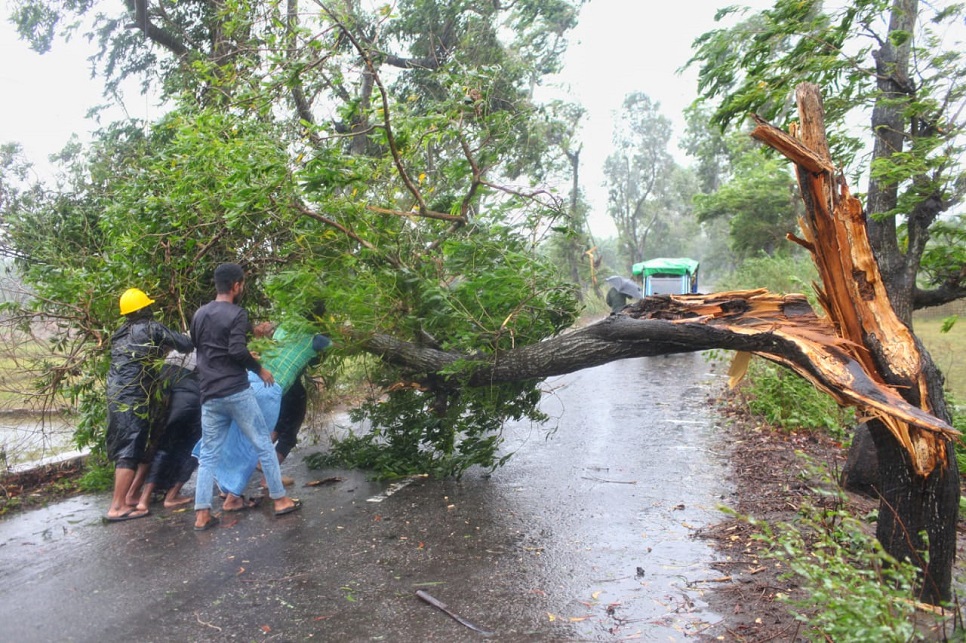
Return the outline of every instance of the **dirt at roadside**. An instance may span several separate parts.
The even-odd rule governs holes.
[[[722,580],[705,598],[715,612],[726,616],[723,621],[703,633],[702,640],[755,641],[797,641],[800,624],[786,605],[777,598],[778,594],[795,595],[798,589],[792,581],[779,578],[783,570],[763,555],[765,546],[752,538],[757,531],[747,523],[736,518],[727,519],[704,530],[697,536],[711,541],[723,560],[712,565],[722,574]],[[805,461],[798,452],[806,453],[817,463],[823,464],[831,471],[838,471],[845,460],[845,452],[840,445],[826,438],[781,433],[769,428],[758,427],[739,415],[733,415],[727,429],[730,448],[731,476],[735,489],[733,509],[741,515],[751,516],[774,523],[792,520],[802,502],[810,495]]]
[[[739,515],[752,516],[772,524],[793,521],[801,505],[808,499],[813,505],[823,501],[810,489],[821,483],[809,470],[808,460],[823,465],[836,479],[846,460],[847,451],[842,445],[823,435],[789,434],[767,427],[757,426],[739,411],[724,409],[727,419],[724,438],[728,442],[732,483],[735,489],[731,506]],[[697,536],[709,540],[723,560],[713,565],[722,574],[713,591],[703,596],[714,612],[725,616],[724,620],[701,633],[700,640],[762,643],[766,641],[796,642],[806,640],[801,631],[803,626],[778,595],[801,596],[803,591],[791,580],[781,578],[783,570],[776,562],[764,556],[764,545],[754,539],[755,529],[746,522],[731,517],[703,530]],[[851,492],[847,498],[847,507],[854,516],[865,516],[877,508],[877,501]],[[957,560],[962,560],[966,549],[964,527],[960,521]],[[946,640],[940,632],[933,640]]]
[[[75,458],[55,464],[51,464],[22,472],[0,473],[0,517],[12,511],[42,506],[48,503],[80,493],[78,482],[84,471],[84,458]]]

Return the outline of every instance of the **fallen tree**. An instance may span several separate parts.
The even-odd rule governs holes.
[[[907,402],[894,390],[866,372],[862,364],[852,355],[850,341],[837,336],[830,321],[816,315],[803,295],[776,295],[760,290],[693,295],[647,297],[597,323],[548,340],[491,356],[467,357],[378,334],[366,340],[365,349],[413,372],[441,373],[462,360],[469,374],[464,384],[478,386],[555,376],[623,359],[699,351],[718,348],[757,354],[789,367],[844,404],[866,408],[898,422],[913,424],[926,433],[955,434],[955,430],[947,423]]]
[[[538,343],[486,356],[465,356],[376,334],[367,340],[364,348],[411,372],[440,373],[463,361],[464,383],[472,386],[549,377],[621,359],[721,348],[756,354],[791,368],[843,404],[855,406],[868,415],[880,462],[880,507],[877,536],[890,555],[915,562],[922,571],[921,599],[936,604],[950,599],[959,496],[959,480],[952,440],[956,438],[942,394],[940,374],[919,341],[893,310],[869,242],[863,210],[832,163],[825,138],[822,104],[816,85],[801,84],[797,93],[801,125],[793,136],[761,121],[752,135],[777,150],[795,164],[807,213],[800,223],[803,237],[788,236],[811,252],[822,282],[815,285],[825,317],[816,315],[803,295],[777,295],[761,290],[700,295],[649,297],[598,323]],[[434,378],[429,387],[446,386]]]

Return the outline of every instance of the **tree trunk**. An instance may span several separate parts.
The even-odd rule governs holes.
[[[903,111],[905,104],[912,99],[912,85],[908,79],[909,58],[912,39],[907,37],[898,45],[888,39],[883,41],[879,49],[873,52],[879,96],[873,109],[872,124],[874,139],[873,159],[885,159],[903,150],[906,133],[906,117]],[[879,220],[873,218],[868,222],[869,236],[877,255],[877,259],[896,312],[907,324],[911,324],[912,302],[915,274],[909,284],[906,261],[899,249],[896,231],[896,217],[889,216]],[[867,210],[871,215],[889,212],[897,206],[899,187],[894,180],[873,177],[869,181]],[[889,33],[912,33],[918,14],[918,0],[894,0],[890,16]]]
[[[585,235],[585,225],[579,209],[579,180],[580,158],[581,148],[574,151],[565,149],[564,153],[570,165],[571,173],[571,185],[568,208],[568,227],[571,231],[563,240],[570,282],[574,284],[581,284],[579,268],[584,249],[583,242]],[[583,304],[583,288],[578,290],[578,300]]]
[[[923,603],[938,604],[951,601],[952,572],[956,551],[956,529],[959,498],[959,478],[951,440],[942,440],[939,445],[945,450],[944,463],[925,476],[917,474],[910,455],[880,421],[870,421],[869,426],[878,457],[880,500],[876,535],[886,551],[899,560],[909,560],[922,570],[919,594]],[[924,559],[922,553],[928,550],[928,561]]]
[[[811,252],[822,279],[821,302],[839,335],[853,344],[849,350],[870,377],[899,392],[907,403],[948,423],[949,417],[942,391],[940,373],[893,305],[872,249],[865,215],[859,202],[850,195],[843,178],[832,166],[824,131],[824,112],[817,86],[802,83],[797,92],[801,128],[797,140],[761,122],[752,135],[795,161],[807,213],[800,223],[805,239],[795,239]],[[955,454],[949,435],[923,429],[881,414],[869,422],[879,461],[881,498],[877,534],[886,551],[900,559],[910,559],[922,569],[921,599],[934,604],[951,599],[951,576],[954,559],[960,484]],[[927,544],[922,534],[928,536],[928,563],[921,554]]]
[[[483,386],[507,382],[543,379],[623,359],[706,350],[713,348],[755,353],[796,371],[842,404],[861,407],[869,413],[887,418],[890,426],[902,423],[912,425],[921,433],[957,434],[947,423],[905,401],[893,389],[870,375],[852,355],[853,343],[837,336],[828,320],[816,316],[803,295],[774,295],[762,290],[692,295],[647,297],[626,307],[620,315],[611,315],[599,322],[548,340],[492,355],[466,356],[408,342],[385,335],[374,335],[363,340],[363,349],[411,372],[423,374],[424,384],[448,386],[455,390],[461,386]],[[459,377],[444,381],[433,374],[453,370],[456,361],[466,363]]]

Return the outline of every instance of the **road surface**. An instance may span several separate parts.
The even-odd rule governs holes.
[[[297,479],[293,494],[305,501],[303,511],[280,518],[272,517],[269,502],[251,511],[226,515],[219,528],[194,533],[192,512],[157,509],[148,518],[107,525],[100,520],[110,502],[107,494],[85,495],[0,520],[0,641],[387,641],[395,643],[438,641],[684,641],[720,619],[701,600],[720,575],[708,566],[716,555],[704,541],[692,539],[693,530],[720,520],[717,507],[727,500],[726,448],[715,435],[716,417],[707,399],[722,380],[699,354],[620,361],[547,381],[543,409],[554,419],[542,428],[523,423],[507,425],[505,448],[515,455],[491,476],[472,470],[461,481],[418,478],[397,485],[368,481],[361,471],[308,470],[299,457],[323,446],[296,449],[282,470]],[[445,604],[454,614],[492,635],[480,634],[415,595],[419,590]]]

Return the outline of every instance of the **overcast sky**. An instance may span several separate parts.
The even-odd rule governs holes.
[[[603,188],[603,162],[609,152],[614,116],[627,93],[642,91],[660,103],[662,113],[672,120],[675,140],[684,130],[682,111],[695,97],[695,71],[681,76],[675,72],[690,58],[690,45],[697,36],[715,27],[713,17],[718,8],[732,3],[761,8],[772,5],[770,0],[679,0],[659,3],[640,0],[592,0],[583,7],[578,27],[572,32],[561,81],[568,85],[568,98],[581,102],[587,110],[582,135],[582,186],[592,208],[591,225],[596,235],[609,236],[613,229],[605,213],[606,194]],[[50,53],[38,56],[17,39],[13,27],[4,19],[0,26],[0,94],[0,142],[19,141],[30,159],[39,167],[44,169],[46,156],[61,150],[73,132],[86,141],[97,125],[84,120],[89,107],[100,103],[101,82],[91,79],[87,58],[92,51],[81,38],[69,44],[58,42]],[[133,117],[155,119],[162,110],[132,90],[126,98],[125,109]],[[8,0],[0,0],[4,18],[9,14]],[[671,151],[681,159],[676,147]]]
[[[57,41],[50,52],[40,55],[31,50],[25,42],[19,40],[13,25],[8,20],[11,10],[9,0],[0,0],[0,60],[4,61],[0,70],[0,143],[19,142],[41,177],[49,177],[50,167],[46,157],[62,150],[73,133],[86,143],[99,125],[85,117],[91,108],[105,102],[101,95],[103,83],[91,77],[91,66],[87,59],[94,50],[82,37],[76,37],[69,43]],[[120,118],[127,114],[133,117],[152,119],[163,113],[132,88],[122,108],[113,109],[107,114],[112,118]]]
[[[718,8],[733,4],[760,9],[772,6],[772,0],[679,0],[668,2],[645,2],[641,0],[591,0],[582,10],[578,26],[572,33],[561,78],[570,86],[569,96],[583,104],[587,112],[582,133],[581,172],[582,188],[591,207],[590,224],[595,235],[608,236],[616,233],[606,213],[606,191],[602,186],[604,161],[612,148],[613,123],[626,95],[641,91],[660,104],[660,112],[673,121],[672,154],[683,164],[686,160],[677,148],[677,140],[684,130],[683,110],[696,98],[696,69],[677,74],[692,55],[691,45],[698,36],[721,25],[713,21]],[[731,17],[724,25],[734,24],[735,18]]]

